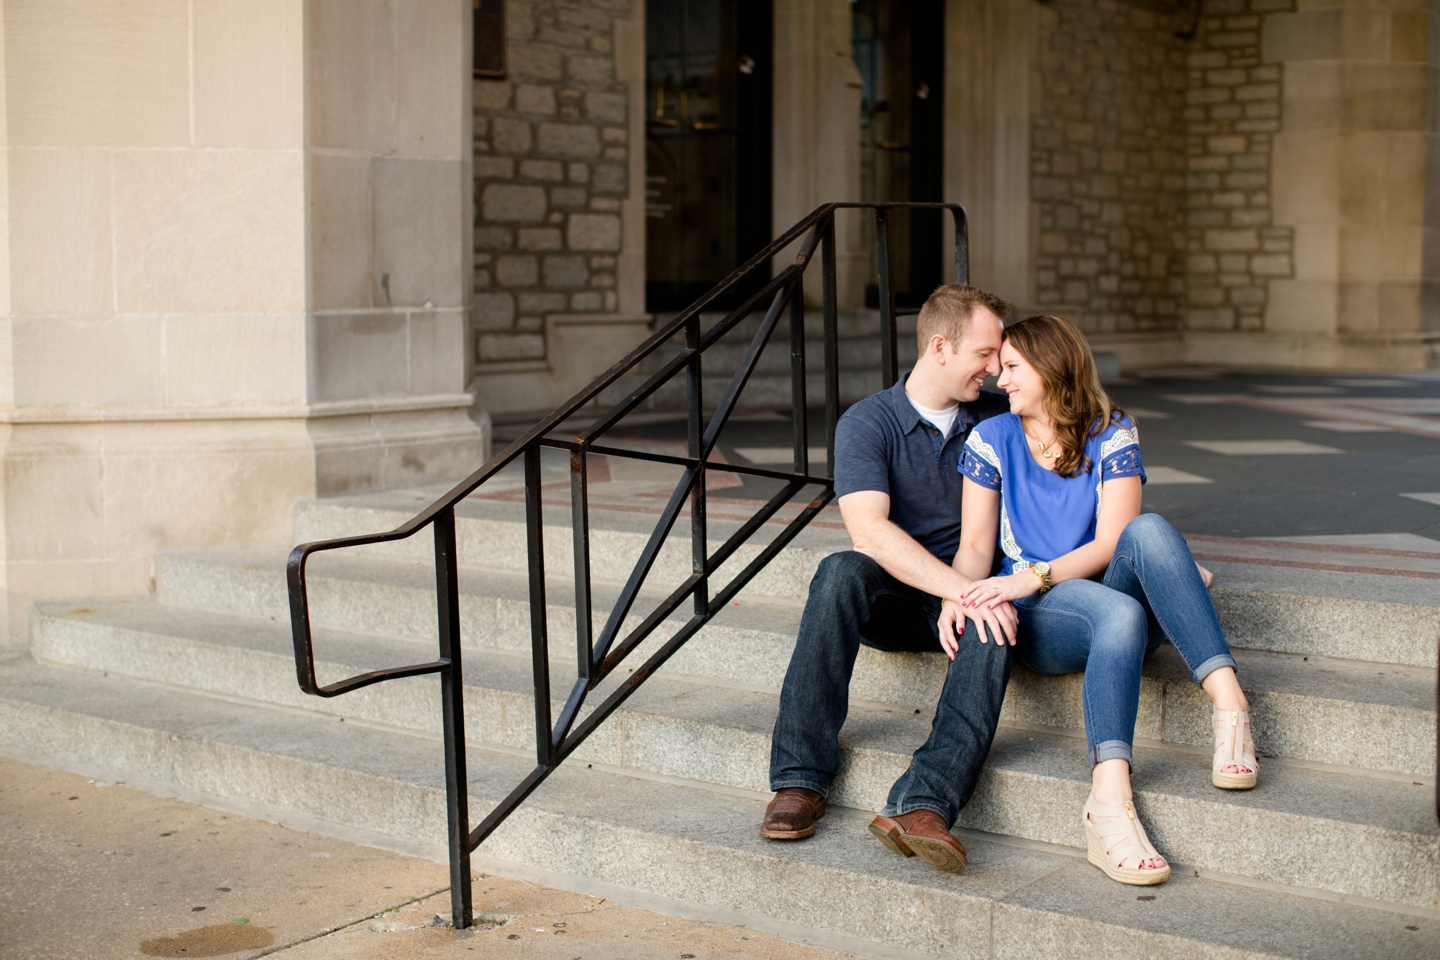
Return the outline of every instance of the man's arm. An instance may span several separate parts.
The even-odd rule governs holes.
[[[843,521],[857,551],[870,557],[895,578],[909,585],[941,598],[959,598],[972,582],[953,567],[943,563],[889,518],[890,496],[878,491],[858,491],[840,497],[838,501]],[[989,624],[992,636],[1013,640],[1018,619],[1010,604],[966,614],[976,620],[982,640],[985,636],[984,625]],[[952,661],[958,646],[953,639],[942,635],[941,644]]]
[[[889,519],[890,496],[880,491],[859,491],[839,497],[838,501],[843,521],[856,551],[869,556],[895,578],[937,597],[958,597],[971,582],[953,568],[945,564]]]

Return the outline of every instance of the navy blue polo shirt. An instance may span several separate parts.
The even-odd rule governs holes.
[[[837,423],[835,447],[835,490],[838,497],[861,491],[880,491],[890,496],[889,519],[946,564],[950,564],[958,547],[961,522],[961,501],[963,477],[957,470],[962,448],[972,428],[981,421],[1009,411],[1008,397],[983,391],[975,401],[959,404],[960,411],[948,437],[941,437],[937,428],[922,419],[903,389],[908,372],[895,385],[853,404]]]

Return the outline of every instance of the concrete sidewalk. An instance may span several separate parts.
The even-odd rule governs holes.
[[[450,908],[445,864],[341,841],[7,758],[0,758],[0,956],[10,960],[129,960],[141,957],[282,957],[286,960],[365,960],[500,956],[540,960],[647,958],[822,960],[842,955],[745,930],[620,906],[612,901],[494,876],[476,875],[475,898],[483,919],[458,935],[447,923]]]

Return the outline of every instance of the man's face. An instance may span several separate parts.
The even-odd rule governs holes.
[[[977,398],[984,380],[1000,373],[999,354],[1002,343],[1003,324],[999,317],[987,308],[978,305],[972,313],[966,334],[952,352],[942,348],[941,363],[947,390],[953,398],[960,402],[969,402]]]

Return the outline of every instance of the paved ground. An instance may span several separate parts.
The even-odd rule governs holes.
[[[127,960],[144,957],[280,957],[286,960],[364,960],[511,957],[521,960],[608,960],[614,958],[725,960],[826,960],[840,955],[748,931],[619,906],[611,901],[495,877],[479,877],[475,886],[477,908],[487,912],[470,937],[460,937],[435,915],[449,916],[447,868],[443,864],[348,843],[0,757],[0,956],[8,960]]]
[[[1182,370],[1152,372],[1107,384],[1115,403],[1135,414],[1141,428],[1142,454],[1151,478],[1145,492],[1146,509],[1160,513],[1185,533],[1253,537],[1412,535],[1440,541],[1440,373],[1332,377],[1246,374]],[[722,434],[720,450],[729,463],[764,462],[785,470],[791,436],[789,419],[775,412],[738,415]],[[683,455],[684,423],[652,414],[625,421],[611,439],[617,445],[637,439],[672,446],[661,451]],[[715,494],[732,499],[766,499],[778,488],[777,482],[749,479]],[[825,438],[819,411],[811,411],[810,443],[823,449]],[[496,439],[507,442],[521,431],[501,427]],[[553,451],[561,471],[563,454]]]

